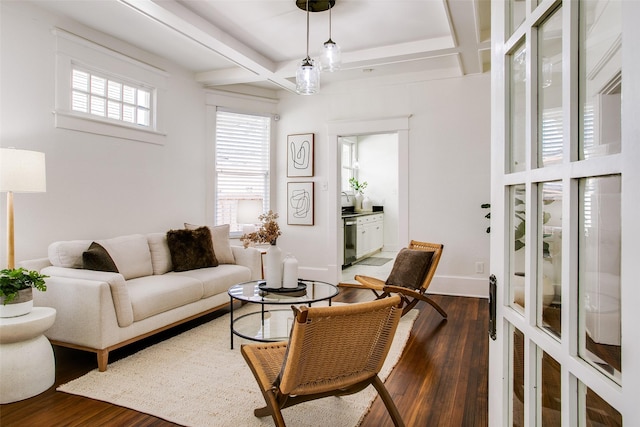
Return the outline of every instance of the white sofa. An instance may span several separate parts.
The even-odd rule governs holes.
[[[235,284],[260,279],[262,274],[261,253],[256,249],[228,245],[228,227],[226,241],[213,239],[215,253],[220,262],[218,266],[177,272],[173,270],[172,259],[165,233],[140,234],[99,241],[109,252],[116,264],[118,273],[83,269],[83,255],[92,243],[91,239],[57,242],[50,245],[47,258],[21,262],[21,266],[48,275],[46,292],[34,292],[34,305],[52,307],[58,311],[55,322],[46,334],[53,344],[97,353],[99,371],[106,371],[110,351],[216,310],[229,303],[228,288]]]

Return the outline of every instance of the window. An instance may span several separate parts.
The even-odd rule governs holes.
[[[354,194],[353,190],[349,183],[350,178],[357,178],[357,141],[346,137],[341,137],[340,139],[342,146],[342,159],[341,164],[342,168],[341,181],[341,191],[350,194]]]
[[[262,212],[269,210],[270,202],[269,184],[270,178],[270,150],[271,118],[266,116],[243,114],[217,110],[216,115],[215,154],[215,224],[230,224],[230,231],[237,234],[242,231],[243,224],[237,223],[238,200],[262,200]]]
[[[152,127],[152,120],[153,90],[95,72],[80,68],[74,65],[72,69],[71,102],[71,110],[107,119],[145,127]]]
[[[164,145],[166,137],[163,128],[166,100],[167,81],[170,76],[167,72],[148,63],[138,61],[130,54],[121,53],[61,29],[55,27],[56,45],[55,126],[59,128],[128,140]]]

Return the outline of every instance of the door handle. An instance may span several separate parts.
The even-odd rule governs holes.
[[[489,279],[489,327],[488,329],[489,335],[492,340],[496,340],[496,301],[497,285],[497,281],[496,277],[493,273]]]

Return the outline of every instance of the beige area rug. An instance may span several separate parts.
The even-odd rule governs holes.
[[[106,372],[92,371],[77,379],[60,386],[57,390],[103,401],[152,415],[185,426],[245,427],[256,426],[273,426],[272,417],[254,418],[253,410],[265,404],[256,382],[239,350],[240,344],[247,341],[234,336],[234,350],[230,350],[228,313],[219,318],[157,344],[128,357],[110,364]],[[289,426],[321,427],[330,426],[343,427],[359,425],[377,395],[373,385],[359,393],[339,398],[331,397],[305,403],[283,410],[283,416]],[[413,310],[402,318],[391,349],[380,375],[384,382],[397,362],[407,341],[418,311]],[[234,311],[234,316],[239,315],[256,306],[246,306]]]

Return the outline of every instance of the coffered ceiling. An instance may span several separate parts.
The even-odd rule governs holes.
[[[198,81],[209,87],[244,84],[294,91],[296,66],[306,55],[306,12],[297,7],[294,0],[33,0],[35,4],[63,15],[150,52],[170,59],[193,71]],[[341,46],[343,61],[342,71],[322,74],[322,87],[341,81],[379,77],[388,79],[419,80],[446,78],[486,72],[490,61],[490,0],[336,0],[332,13],[332,39]],[[329,11],[310,13],[310,57],[318,56],[323,43],[329,38]]]

